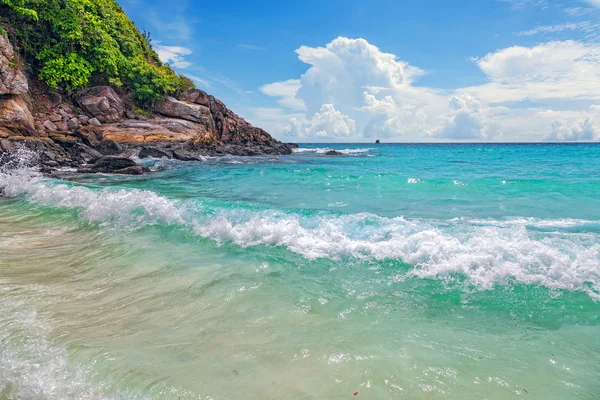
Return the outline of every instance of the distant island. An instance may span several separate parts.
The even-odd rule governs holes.
[[[290,154],[297,145],[281,143],[259,128],[253,126],[227,108],[221,101],[197,88],[190,79],[173,71],[169,65],[162,63],[152,47],[149,33],[139,31],[115,0],[73,0],[68,3],[51,1],[34,2],[35,6],[25,6],[26,2],[15,0],[0,0],[0,153],[6,161],[16,148],[28,147],[41,155],[39,161],[47,171],[62,166],[76,167],[88,172],[144,173],[145,169],[131,161],[131,157],[167,157],[185,161],[196,160],[205,155],[267,155]]]

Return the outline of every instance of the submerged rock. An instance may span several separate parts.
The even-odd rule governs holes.
[[[122,170],[133,167],[137,165],[134,161],[130,159],[125,157],[109,156],[105,156],[96,161],[94,164],[86,168],[79,169],[80,172],[89,173],[96,173],[100,172],[107,173],[113,173],[116,171]]]
[[[332,150],[325,153],[328,156],[343,156],[343,153],[342,153],[338,151]]]
[[[148,168],[148,167],[140,165],[136,165],[134,166],[125,168],[114,171],[115,174],[130,175],[143,175],[144,173],[148,173],[152,171]]]

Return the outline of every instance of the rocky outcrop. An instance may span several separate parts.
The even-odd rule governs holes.
[[[101,123],[111,123],[118,122],[123,116],[125,112],[124,102],[111,87],[105,86],[99,86],[86,89],[80,92],[77,101],[81,108],[88,113],[91,117],[96,119]],[[94,123],[93,125],[98,125]]]
[[[25,133],[33,133],[35,126],[35,122],[29,108],[29,105],[23,96],[19,95],[8,95],[6,96],[0,96],[0,126]]]
[[[27,79],[20,66],[12,45],[3,35],[0,35],[0,126],[13,132],[20,133],[31,133],[35,130],[34,121],[26,98],[29,88]]]
[[[32,81],[34,89],[30,91],[28,81],[9,41],[0,34],[0,159],[10,159],[1,155],[14,153],[16,148],[25,146],[39,154],[39,160],[45,170],[63,166],[76,167],[83,172],[96,172],[134,174],[141,174],[149,172],[147,167],[136,164],[130,157],[172,158],[183,161],[199,161],[204,156],[217,156],[232,155],[245,156],[290,154],[297,145],[280,143],[263,130],[255,127],[231,111],[219,100],[199,89],[189,90],[174,97],[168,97],[157,103],[151,113],[135,112],[130,100],[121,96],[109,86],[90,87],[73,94],[67,93],[45,92],[37,81]],[[31,113],[34,104],[37,113]]]
[[[214,130],[214,123],[212,118],[210,109],[206,106],[187,102],[178,100],[172,97],[167,97],[167,98],[159,102],[156,107],[156,112],[168,117],[182,119],[201,124],[209,131]]]
[[[0,34],[0,95],[26,95],[29,89],[27,79],[21,68],[19,68],[16,56],[15,56],[13,47],[7,38]]]

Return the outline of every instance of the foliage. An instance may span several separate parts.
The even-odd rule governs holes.
[[[91,82],[95,84],[108,84],[131,93],[131,97],[143,107],[148,107],[161,97],[194,86],[189,79],[177,75],[169,66],[162,63],[151,47],[150,33],[140,33],[115,0],[0,0],[0,15],[4,16],[1,21],[12,27],[19,50],[38,73],[40,79],[54,89],[72,90],[86,86]]]

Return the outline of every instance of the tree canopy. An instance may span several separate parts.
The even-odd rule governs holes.
[[[115,87],[121,87],[131,94],[132,98],[142,106],[148,106],[161,97],[193,86],[190,80],[175,73],[170,66],[163,64],[151,46],[148,34],[142,34],[124,12],[120,5],[114,0],[0,0],[0,21],[15,38],[17,49],[32,66],[39,79],[54,89],[74,90],[92,84],[108,84]]]

